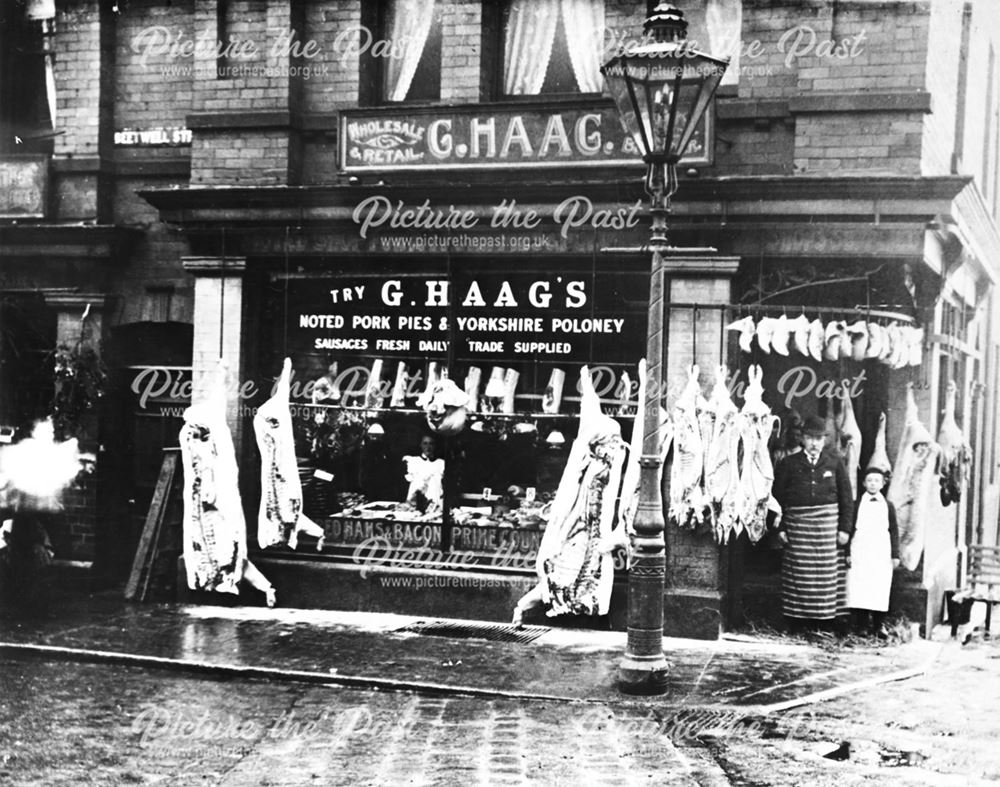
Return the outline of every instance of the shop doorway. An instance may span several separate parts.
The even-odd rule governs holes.
[[[119,581],[126,577],[140,536],[162,463],[163,449],[177,446],[183,411],[190,404],[192,329],[191,324],[166,322],[160,323],[144,322],[115,327],[111,332],[110,353],[114,360],[106,434],[117,437],[105,440],[105,465],[108,469],[103,508],[106,513],[103,537],[97,536],[107,548],[97,550],[107,558],[105,568],[108,579]]]
[[[4,440],[20,438],[29,432],[33,422],[48,415],[53,394],[53,380],[51,359],[56,339],[56,319],[46,305],[42,293],[9,293],[0,293],[0,425],[3,429]]]

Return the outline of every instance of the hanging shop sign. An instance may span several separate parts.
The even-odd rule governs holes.
[[[383,108],[371,110],[348,110],[341,113],[340,146],[340,167],[346,172],[441,169],[530,168],[573,165],[602,165],[643,166],[633,140],[624,132],[615,108],[604,103],[585,107],[542,109],[518,106],[492,108],[478,104],[465,108]],[[707,112],[692,139],[681,165],[710,165],[713,134],[711,112]]]
[[[648,278],[641,273],[583,271],[544,275],[526,272],[485,272],[474,268],[447,276],[380,275],[359,273],[326,279],[287,279],[287,331],[279,338],[294,352],[401,358],[444,357],[451,350],[456,358],[514,362],[538,357],[584,363],[592,359],[634,361],[635,349],[643,346]]]
[[[20,155],[0,158],[0,218],[44,218],[47,200],[48,186],[48,159],[44,156]]]
[[[193,135],[191,129],[176,127],[153,127],[151,128],[126,128],[115,131],[114,136],[114,144],[118,147],[170,147],[191,146]]]

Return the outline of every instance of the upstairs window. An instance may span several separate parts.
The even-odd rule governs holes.
[[[8,0],[0,4],[0,83],[0,153],[51,153],[52,141],[55,124],[55,87],[51,41],[55,11],[54,2],[36,0],[23,4]]]
[[[387,56],[379,58],[381,65],[381,100],[385,102],[434,101],[440,99],[442,43],[441,3],[430,0],[388,0],[382,7],[383,15],[380,27],[387,46]]]
[[[502,21],[502,69],[500,90],[503,96],[527,96],[566,93],[600,93],[603,87],[600,69],[604,43],[604,0],[509,0],[504,11]]]

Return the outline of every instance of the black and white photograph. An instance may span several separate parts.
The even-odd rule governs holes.
[[[1000,641],[991,632],[1000,574],[1000,2],[966,0],[0,0],[0,785],[675,786],[970,785],[1000,783]]]

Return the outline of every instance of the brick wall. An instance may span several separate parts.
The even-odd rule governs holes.
[[[56,22],[54,76],[56,87],[56,129],[58,133],[54,140],[54,158],[59,162],[72,158],[77,160],[78,167],[71,172],[60,172],[52,181],[52,203],[56,220],[94,220],[98,213],[98,192],[99,188],[97,158],[100,154],[101,44],[101,29],[98,3],[61,3],[57,10]]]
[[[187,42],[194,39],[194,0],[175,1],[169,4],[163,3],[143,5],[131,4],[116,19],[116,43],[114,128],[184,127],[193,100],[193,57],[172,56],[166,49],[168,42]],[[176,155],[178,149],[165,149],[169,155]],[[160,151],[146,150],[144,155],[151,155]]]
[[[59,3],[56,26],[54,74],[57,88],[57,130],[62,133],[55,137],[55,156],[71,155],[78,157],[98,155],[100,80],[100,25],[98,3],[94,2]]]
[[[303,79],[303,107],[305,111],[328,112],[357,104],[359,80],[359,50],[370,47],[373,42],[361,29],[361,9],[360,0],[345,0],[334,4],[310,3],[305,6],[305,40],[315,41],[321,54],[309,60],[310,64],[319,69],[319,75]]]
[[[882,112],[804,115],[796,118],[795,166],[798,170],[811,172],[866,171],[870,173],[920,174],[922,115],[914,113]]]
[[[95,559],[95,544],[97,497],[97,490],[99,482],[99,469],[91,476],[81,476],[78,482],[62,494],[63,520],[67,523],[66,528],[49,534],[52,539],[57,558],[86,561]]]
[[[741,73],[737,91],[741,98],[772,99],[785,99],[798,91],[800,60],[798,55],[792,53],[792,45],[800,33],[806,36],[811,29],[819,36],[823,25],[821,18],[823,6],[816,3],[778,2],[763,2],[751,0],[744,3],[742,31],[742,41],[745,53],[740,59]]]
[[[441,100],[459,103],[469,103],[478,101],[480,97],[481,42],[481,3],[467,0],[453,0],[443,8],[442,29]]]
[[[243,42],[243,49],[231,48],[233,56],[223,62],[227,76],[218,78],[215,51],[200,50],[196,53],[192,111],[198,113],[227,113],[231,115],[272,111],[291,112],[302,91],[291,83],[301,78],[293,74],[289,47],[280,44],[281,36],[291,34],[301,39],[303,30],[288,1],[240,0],[230,5],[224,29],[220,32],[216,2],[197,3],[194,16],[196,36],[205,35],[212,41],[221,33],[225,41]],[[227,125],[202,121],[196,126],[192,150],[192,183],[202,185],[273,185],[295,183],[298,177],[298,138],[285,127],[269,122],[232,122]],[[247,57],[236,57],[242,51]]]
[[[795,125],[790,118],[769,120],[763,122],[743,121],[721,123],[717,126],[714,167],[710,170],[710,174],[744,175],[792,175],[795,146]]]
[[[924,87],[924,69],[930,11],[930,2],[910,2],[824,4],[811,23],[815,33],[815,45],[810,47],[812,37],[806,34],[789,39],[786,54],[801,51],[795,58],[798,70],[798,91],[857,91],[915,90]],[[829,51],[821,46],[823,41],[832,41],[841,49]]]

